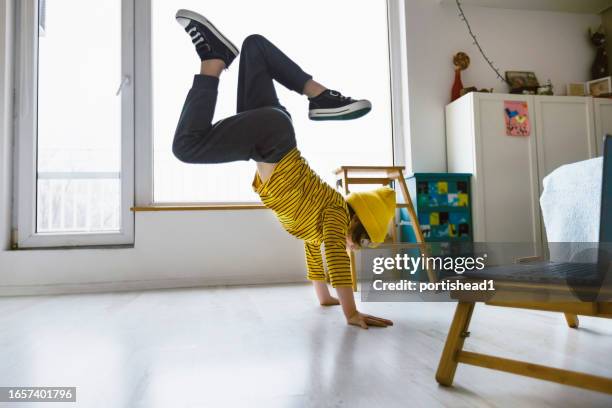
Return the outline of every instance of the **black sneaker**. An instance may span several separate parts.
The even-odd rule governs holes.
[[[346,120],[355,119],[365,115],[371,110],[371,103],[367,100],[355,100],[349,97],[345,97],[336,91],[330,90],[326,90],[319,95],[313,98],[309,98],[309,118],[312,120]]]
[[[218,31],[214,25],[203,16],[193,11],[181,9],[176,12],[176,19],[190,36],[199,56],[202,61],[212,59],[222,59],[225,63],[227,69],[239,53],[238,48],[228,39]]]

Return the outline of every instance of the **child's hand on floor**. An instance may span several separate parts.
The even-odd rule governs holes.
[[[325,281],[313,281],[313,285],[318,299],[321,306],[330,306],[339,305],[340,303],[338,299],[330,294],[329,290]]]
[[[370,326],[385,327],[394,325],[391,320],[361,313],[356,308],[352,287],[337,287],[336,290],[340,299],[331,296],[326,282],[322,280],[320,281],[313,281],[313,285],[319,302],[322,306],[330,306],[342,304],[344,313],[348,324],[358,326],[366,330]]]
[[[361,313],[357,310],[352,287],[344,286],[342,287],[336,287],[336,289],[345,317],[348,324],[358,326],[364,329],[368,329],[370,326],[385,327],[392,326],[393,322],[390,320],[366,314]]]
[[[364,329],[368,329],[370,325],[371,326],[383,327],[392,326],[393,322],[390,320],[370,315],[364,314],[357,311],[352,315],[347,317],[347,324],[358,326]]]

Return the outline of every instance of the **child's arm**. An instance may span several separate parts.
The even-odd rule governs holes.
[[[312,281],[319,303],[324,306],[338,305],[340,301],[331,295],[327,286],[325,274],[323,266],[320,245],[316,245],[311,243],[305,242],[305,250],[307,269],[307,278]]]
[[[348,324],[355,325],[367,329],[369,325],[385,327],[394,324],[389,320],[380,318],[360,313],[356,307],[352,286],[352,278],[350,270],[350,262],[346,247],[346,226],[348,222],[346,212],[343,208],[332,207],[325,210],[323,225],[323,239],[325,246],[325,254],[331,283],[336,289],[340,303]]]

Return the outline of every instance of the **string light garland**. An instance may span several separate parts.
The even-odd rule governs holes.
[[[508,81],[500,74],[499,69],[495,67],[494,63],[488,58],[478,41],[476,36],[473,32],[468,20],[463,10],[460,0],[456,0],[456,3],[459,13],[458,15],[465,24],[467,28],[469,33],[473,40],[473,43],[477,48],[484,59],[491,68],[495,73],[498,78],[503,82],[509,85]]]

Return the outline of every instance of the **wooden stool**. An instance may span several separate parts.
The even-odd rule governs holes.
[[[417,243],[423,243],[425,242],[403,173],[404,167],[398,166],[342,166],[334,171],[336,178],[336,188],[342,191],[345,196],[350,193],[350,185],[376,185],[391,186],[393,182],[397,182],[404,198],[405,203],[398,203],[396,208],[406,208],[409,216],[411,225],[415,235]],[[357,291],[357,278],[355,262],[355,256],[353,251],[349,251],[353,289]],[[395,220],[391,234],[394,242],[398,242],[397,231],[397,220]],[[436,282],[434,271],[428,270],[429,281]]]

